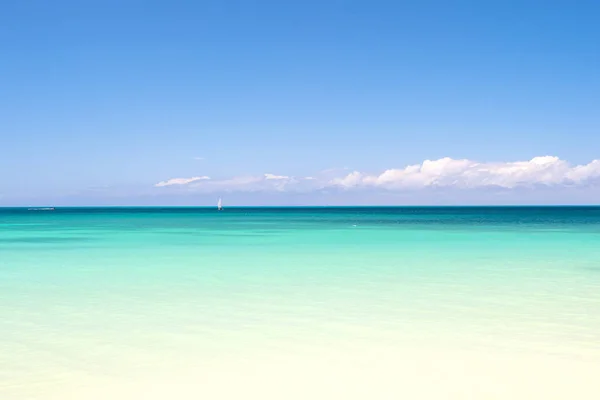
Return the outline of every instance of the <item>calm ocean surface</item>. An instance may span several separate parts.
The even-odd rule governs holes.
[[[0,208],[0,399],[199,399],[242,398],[471,399],[600,399],[600,211],[600,207],[445,207],[227,208],[219,213],[214,208],[58,208],[54,211],[35,211],[22,208]]]

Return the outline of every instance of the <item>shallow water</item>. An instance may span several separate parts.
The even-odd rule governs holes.
[[[0,208],[0,399],[174,398],[369,398],[526,399],[600,398],[595,380],[600,372],[600,207],[379,207],[341,208],[229,208],[221,212],[205,208],[59,208],[54,211]]]

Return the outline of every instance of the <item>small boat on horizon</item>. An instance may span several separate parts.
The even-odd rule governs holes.
[[[222,211],[222,200],[223,199],[219,198],[217,206],[218,210],[218,211]]]

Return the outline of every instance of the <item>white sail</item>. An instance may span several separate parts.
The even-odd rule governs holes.
[[[222,202],[221,198],[219,198],[217,208],[218,206],[218,210],[222,210]]]

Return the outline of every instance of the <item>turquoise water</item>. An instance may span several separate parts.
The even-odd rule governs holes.
[[[255,370],[281,371],[281,382],[291,377],[313,379],[305,388],[321,387],[308,373],[326,360],[341,367],[353,356],[357,365],[372,362],[374,372],[385,356],[388,364],[374,377],[361,379],[370,392],[375,386],[391,396],[405,394],[401,388],[381,382],[383,374],[417,358],[429,360],[420,376],[431,376],[430,364],[440,376],[449,376],[458,364],[444,370],[439,357],[455,361],[467,369],[478,364],[463,360],[494,355],[554,366],[568,392],[570,371],[573,387],[590,386],[576,398],[599,398],[594,383],[576,380],[600,364],[600,207],[401,207],[342,208],[229,208],[221,212],[205,208],[59,208],[54,211],[0,208],[0,399],[51,398],[88,398],[101,387],[113,386],[110,397],[136,398],[125,395],[124,382],[161,381],[172,388],[186,386],[189,397],[234,398],[219,391],[238,384],[248,393],[264,399],[272,380],[258,376],[246,382],[230,371],[245,365],[244,373]],[[527,392],[508,367],[485,376],[498,377],[478,388],[497,397],[461,392],[455,398],[510,398],[538,392]],[[335,376],[333,366],[318,376],[330,376],[331,397],[337,395],[336,379],[346,379],[351,372]],[[217,378],[200,383],[209,370],[228,382],[211,393],[205,391]],[[273,398],[292,398],[288,385],[273,393]],[[510,381],[515,389],[504,397],[494,395],[503,391]],[[457,393],[440,377],[437,386]],[[549,372],[538,376],[548,387]],[[323,390],[309,396],[328,398]]]

